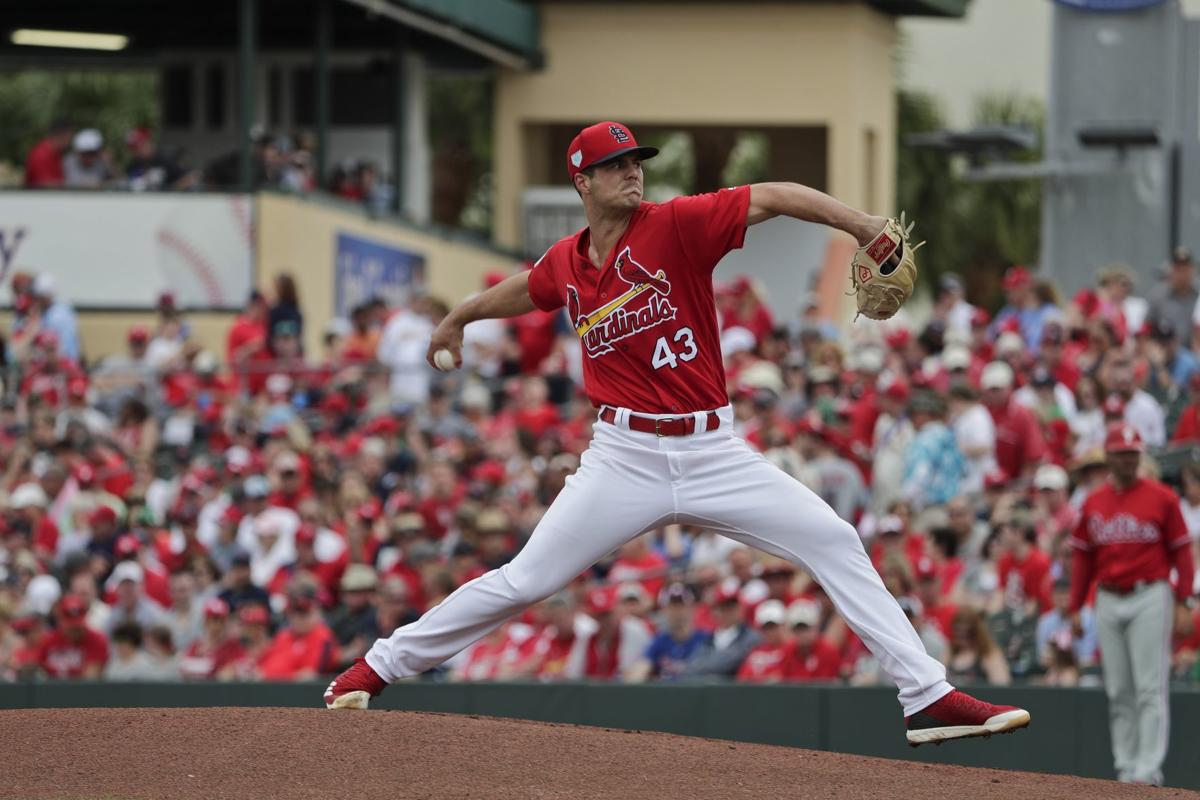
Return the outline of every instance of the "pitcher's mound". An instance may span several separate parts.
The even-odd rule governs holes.
[[[994,799],[1069,798],[1200,797],[1180,790],[1153,790],[1079,778],[914,763],[669,735],[487,718],[409,712],[332,712],[321,709],[210,708],[202,709],[67,709],[0,712],[3,765],[0,769],[0,798],[71,800],[135,800],[161,798],[175,800],[347,798],[358,800],[473,798],[480,800],[614,800],[838,798],[845,800],[906,797]]]

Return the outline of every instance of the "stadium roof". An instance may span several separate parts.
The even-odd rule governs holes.
[[[330,7],[334,49],[392,48],[396,43],[398,30],[405,32],[409,46],[426,52],[433,64],[472,66],[498,62],[520,68],[539,64],[537,9],[517,0],[487,0],[486,4],[467,0],[335,0]],[[121,59],[145,58],[180,49],[228,50],[237,48],[240,3],[235,0],[38,0],[34,2],[6,3],[0,35],[0,53],[6,62],[45,66],[70,54],[61,49],[18,47],[10,42],[10,33],[18,29],[67,30],[118,34],[130,37],[127,49],[106,57]],[[258,50],[312,49],[316,36],[319,0],[258,0]],[[74,53],[96,59],[96,53]]]
[[[865,2],[883,12],[896,16],[925,16],[962,17],[972,0],[832,0],[836,2]],[[530,4],[560,4],[589,2],[610,4],[620,2],[632,4],[647,0],[525,0]],[[721,2],[729,4],[738,4],[745,0],[666,0],[681,6],[702,3]],[[773,0],[774,2],[791,3],[809,3],[827,2],[831,0]],[[436,5],[438,0],[430,0]]]

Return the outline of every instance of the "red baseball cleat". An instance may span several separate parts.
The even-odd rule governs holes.
[[[371,697],[378,696],[388,684],[361,658],[357,658],[351,666],[333,680],[323,696],[327,709],[366,709]]]
[[[981,736],[988,737],[995,733],[1010,733],[1015,730],[1030,725],[1030,714],[1026,710],[1011,706],[994,705],[979,700],[961,691],[954,690],[937,701],[906,719],[907,739],[912,746],[930,742],[939,744],[946,740]]]

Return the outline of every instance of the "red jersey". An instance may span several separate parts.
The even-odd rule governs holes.
[[[656,600],[664,584],[669,570],[669,562],[658,552],[650,550],[637,560],[620,557],[613,562],[607,577],[611,583],[638,582],[652,600]]]
[[[91,665],[104,666],[108,659],[108,645],[104,636],[89,628],[83,628],[82,637],[77,641],[73,641],[60,630],[52,631],[42,640],[38,656],[38,663],[52,678],[83,678],[85,668]]]
[[[760,644],[751,650],[747,655],[737,673],[737,680],[744,682],[762,682],[782,680],[784,659],[789,646],[785,643],[778,645]]]
[[[836,647],[822,637],[818,637],[807,652],[800,652],[798,647],[794,644],[786,650],[783,666],[783,678],[789,681],[800,681],[834,679],[839,676],[839,669],[842,658]]]
[[[317,623],[310,632],[304,635],[297,634],[293,628],[287,628],[277,634],[259,660],[258,669],[261,677],[267,680],[294,680],[302,672],[327,673],[333,671],[338,659],[338,648],[336,639],[330,629],[322,623]]]
[[[1047,456],[1047,447],[1038,422],[1032,411],[1010,400],[1006,407],[988,409],[993,418],[996,431],[996,459],[999,467],[1011,478],[1019,477],[1027,467],[1039,464]]]
[[[678,198],[663,204],[642,202],[602,268],[597,270],[588,257],[591,233],[587,228],[554,244],[529,273],[529,293],[536,306],[547,312],[566,305],[571,323],[582,340],[584,387],[593,405],[607,404],[647,413],[671,414],[715,409],[728,404],[712,282],[713,269],[726,253],[743,245],[751,188],[745,186],[709,194]]]
[[[65,178],[62,163],[62,153],[48,137],[39,141],[30,151],[27,157],[25,168],[25,188],[49,188],[60,187],[64,184]]]
[[[1100,487],[1085,500],[1079,520],[1069,541],[1075,552],[1072,574],[1072,610],[1081,607],[1093,578],[1100,584],[1127,590],[1140,581],[1167,580],[1173,565],[1178,573],[1175,596],[1182,600],[1191,595],[1194,568],[1188,531],[1180,510],[1178,497],[1168,486],[1150,479],[1140,479],[1124,491],[1111,482]]]
[[[522,374],[538,374],[543,361],[552,353],[556,338],[557,313],[536,310],[511,319],[509,323],[515,334],[520,353],[519,360],[519,369]]]
[[[181,657],[179,664],[181,676],[185,679],[202,680],[212,679],[224,668],[243,659],[247,653],[239,640],[235,638],[228,638],[214,648],[209,646],[201,639],[194,640]]]
[[[1051,560],[1046,553],[1034,546],[1020,563],[1012,553],[1004,553],[997,562],[997,568],[999,584],[1006,594],[1010,592],[1026,600],[1036,600],[1041,611],[1048,611],[1051,605],[1050,590],[1051,578],[1050,574]]]

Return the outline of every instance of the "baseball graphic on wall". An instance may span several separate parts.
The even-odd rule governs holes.
[[[154,236],[159,283],[158,292],[171,291],[181,306],[193,308],[238,308],[249,294],[252,280],[253,236],[254,232],[251,200],[243,196],[216,198],[207,195],[202,202],[189,202],[190,198],[179,198],[175,205],[164,217]]]

